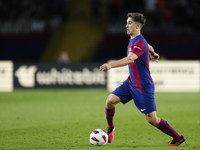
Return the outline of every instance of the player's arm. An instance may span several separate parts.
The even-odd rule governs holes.
[[[159,54],[155,53],[155,52],[152,46],[148,44],[150,55],[152,61],[154,61],[158,62],[159,56],[160,58]]]
[[[155,52],[153,48],[150,44],[148,44],[150,55],[154,55]]]
[[[112,68],[121,67],[127,65],[131,63],[139,57],[135,54],[131,52],[130,52],[128,56],[121,59],[117,61],[110,63],[106,63],[99,67],[101,68],[98,70],[105,70],[103,71],[107,70],[110,70]]]

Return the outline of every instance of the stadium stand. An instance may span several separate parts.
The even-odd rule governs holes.
[[[85,62],[106,61],[109,59],[118,59],[125,55],[124,50],[127,46],[128,38],[125,27],[126,21],[126,15],[129,11],[133,12],[137,11],[145,14],[147,18],[147,22],[141,32],[145,37],[164,58],[169,59],[199,59],[199,49],[200,15],[200,1],[194,0],[178,0],[174,1],[164,0],[103,0],[85,0],[84,2],[79,0],[5,0],[0,0],[0,60],[7,60],[33,62],[55,62],[59,55],[63,51],[67,51],[72,62]],[[179,54],[180,50],[183,50],[180,56]],[[189,49],[190,55],[186,54]],[[169,55],[173,51],[173,56]]]
[[[0,3],[0,60],[11,60],[15,62],[35,62],[40,61],[42,55],[46,48],[51,37],[54,32],[61,24],[67,20],[67,13],[69,5],[71,0],[22,0],[1,0]]]

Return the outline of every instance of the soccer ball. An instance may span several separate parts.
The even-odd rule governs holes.
[[[108,136],[106,132],[104,130],[100,129],[95,129],[95,130],[91,132],[90,137],[89,139],[91,144],[95,146],[102,146],[107,144],[108,140]]]

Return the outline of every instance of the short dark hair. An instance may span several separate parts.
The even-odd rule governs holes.
[[[144,15],[140,13],[136,12],[137,13],[131,13],[131,12],[127,14],[127,17],[131,17],[133,20],[133,21],[137,22],[141,24],[141,28],[145,25],[146,19]]]

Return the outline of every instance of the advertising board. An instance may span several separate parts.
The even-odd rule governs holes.
[[[200,90],[200,68],[199,61],[159,61],[158,63],[152,62],[150,62],[150,69],[151,75],[155,85],[155,91],[170,92],[180,92],[189,91],[187,92],[193,91],[195,92]],[[108,79],[107,90],[112,91],[117,87],[125,80],[126,80],[129,74],[127,65],[123,67],[115,68],[114,68],[108,71]]]
[[[13,91],[13,62],[11,61],[0,61],[0,91],[9,92],[9,91]]]
[[[14,67],[14,88],[96,88],[94,87],[102,88],[106,88],[107,81],[106,76],[106,72],[101,72],[98,68],[99,64],[73,64],[67,65],[45,64],[15,64]]]

